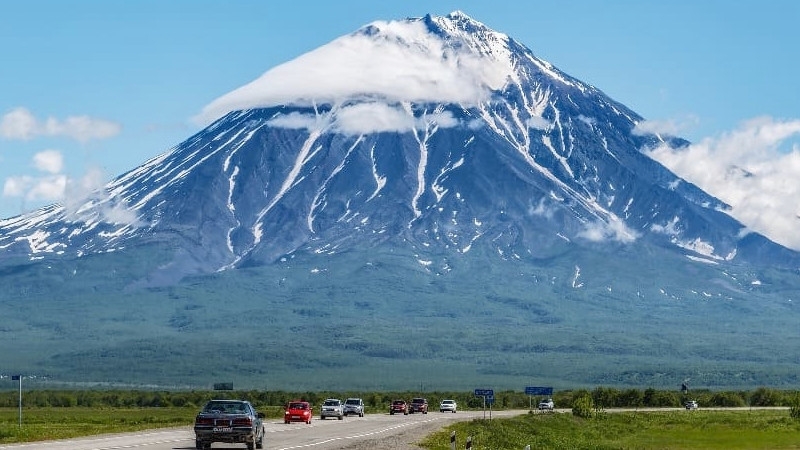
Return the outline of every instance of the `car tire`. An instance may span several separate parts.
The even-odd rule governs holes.
[[[394,411],[390,411],[390,415],[394,415]]]
[[[362,411],[360,414],[359,412],[359,417],[364,417],[364,413]]]
[[[338,420],[343,420],[344,416],[343,415],[339,415],[341,416],[338,416]]]

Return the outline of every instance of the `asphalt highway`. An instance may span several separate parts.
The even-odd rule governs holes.
[[[362,441],[373,441],[402,433],[412,432],[416,429],[430,430],[433,423],[437,429],[457,420],[468,420],[476,418],[490,418],[490,411],[460,411],[454,414],[432,411],[427,414],[396,415],[382,414],[368,414],[363,417],[351,416],[341,420],[331,419],[321,420],[316,414],[310,424],[300,423],[284,424],[282,420],[270,419],[265,420],[265,431],[264,448],[271,450],[293,450],[298,449],[327,450],[338,449]],[[156,450],[190,450],[195,448],[194,434],[191,426],[186,427],[80,438],[65,440],[6,445],[0,446],[0,450],[114,450],[133,449]],[[527,413],[527,409],[513,411],[491,411],[491,418],[504,417]],[[211,449],[245,449],[245,444],[232,444],[214,443]],[[429,431],[420,432],[419,440]]]

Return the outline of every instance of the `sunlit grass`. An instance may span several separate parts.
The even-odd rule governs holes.
[[[23,410],[22,426],[19,425],[18,409],[0,408],[0,443],[8,443],[63,439],[82,436],[133,431],[180,426],[187,426],[191,424],[197,412],[197,408],[92,408],[73,407],[69,408],[27,408]]]
[[[800,422],[789,417],[788,411],[759,411],[695,411],[620,413],[607,413],[592,419],[580,419],[568,414],[533,414],[509,419],[479,420],[455,424],[424,439],[420,444],[425,448],[433,450],[445,450],[450,448],[450,432],[456,431],[458,448],[463,448],[467,437],[472,436],[473,449],[522,449],[527,445],[537,449],[793,449],[800,448]]]

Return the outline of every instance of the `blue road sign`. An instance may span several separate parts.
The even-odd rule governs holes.
[[[486,398],[486,402],[489,404],[493,404],[495,400],[494,396],[492,395],[487,395]]]
[[[474,395],[477,396],[493,396],[493,389],[475,389],[474,391]]]
[[[530,386],[525,388],[525,393],[528,395],[538,395],[553,396],[553,387],[532,387]]]
[[[21,379],[21,375],[12,375],[11,378],[12,381],[17,381]]]

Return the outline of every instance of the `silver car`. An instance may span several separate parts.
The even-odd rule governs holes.
[[[349,398],[345,400],[343,412],[345,416],[352,414],[357,415],[360,417],[364,417],[364,404],[362,398]]]
[[[323,404],[321,408],[321,419],[325,419],[328,417],[335,417],[342,421],[344,416],[343,405],[342,401],[339,399],[326,399]]]
[[[440,412],[444,412],[448,411],[449,412],[456,413],[457,409],[457,404],[455,400],[451,400],[447,399],[446,400],[442,400],[440,403]]]

